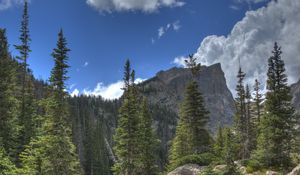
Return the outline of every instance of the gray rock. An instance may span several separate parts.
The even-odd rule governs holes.
[[[292,85],[291,86],[291,95],[293,96],[292,103],[295,108],[298,115],[300,115],[300,79],[298,82]]]
[[[205,170],[205,166],[201,166],[194,164],[188,164],[181,166],[177,168],[173,171],[167,174],[168,175],[198,175],[204,168]]]
[[[300,164],[296,167],[289,173],[286,175],[299,175],[300,173]]]
[[[203,95],[207,109],[210,111],[210,120],[208,126],[209,130],[214,133],[217,129],[218,125],[224,126],[225,125],[230,126],[233,122],[233,116],[235,112],[235,105],[233,97],[226,84],[226,81],[220,64],[215,64],[207,67],[205,66],[201,66],[201,71],[196,79],[199,86],[199,89]],[[170,110],[178,114],[178,110],[180,105],[184,98],[185,90],[188,83],[192,80],[192,76],[190,70],[183,68],[179,68],[175,67],[168,70],[158,72],[155,77],[148,80],[141,84],[142,91],[144,92],[143,94],[147,96],[150,102],[154,104],[159,104],[166,107]]]

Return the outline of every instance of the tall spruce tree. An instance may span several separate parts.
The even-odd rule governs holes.
[[[255,105],[255,112],[257,119],[257,125],[259,125],[261,117],[262,108],[261,104],[263,100],[262,93],[261,95],[260,88],[260,82],[256,79],[255,78],[254,91],[254,100],[253,98]]]
[[[21,90],[19,99],[21,100],[20,113],[19,120],[20,130],[18,136],[18,154],[24,150],[24,146],[29,143],[31,138],[35,133],[34,129],[34,125],[33,121],[36,114],[35,111],[34,87],[31,77],[31,73],[28,67],[28,58],[31,51],[29,45],[31,40],[29,33],[29,23],[28,4],[27,0],[24,0],[24,7],[22,19],[21,24],[20,33],[21,33],[19,38],[22,44],[14,46],[20,52],[20,56],[17,56],[21,63],[21,67],[20,69],[19,76],[21,80]]]
[[[267,89],[265,105],[265,113],[261,119],[260,132],[258,143],[258,149],[254,157],[257,157],[261,164],[267,167],[281,168],[285,168],[289,166],[291,162],[290,156],[292,144],[294,133],[295,120],[294,109],[291,104],[291,100],[290,89],[287,83],[287,77],[285,73],[285,69],[284,62],[281,57],[282,52],[280,47],[275,42],[274,47],[272,54],[273,54],[268,60],[268,70],[267,74],[268,78],[267,83]]]
[[[118,162],[114,164],[113,168],[114,174],[119,175],[133,175],[137,174],[138,170],[138,162],[139,154],[138,150],[139,134],[138,129],[139,131],[139,109],[138,100],[135,87],[132,83],[133,82],[132,78],[134,77],[134,73],[132,73],[129,60],[127,60],[125,65],[124,78],[124,87],[123,102],[121,107],[119,111],[119,116],[115,133],[114,138],[115,143],[114,150],[116,155],[118,159]]]
[[[142,100],[140,111],[140,115],[139,134],[139,154],[140,158],[139,165],[139,173],[137,174],[144,175],[153,175],[157,174],[158,167],[154,164],[156,164],[156,158],[158,142],[157,138],[155,136],[154,131],[152,127],[152,120],[147,102],[147,100],[144,96],[143,102]]]
[[[241,174],[239,173],[235,164],[234,161],[236,157],[235,155],[236,145],[235,146],[236,141],[234,135],[231,130],[232,129],[226,128],[224,134],[225,135],[224,142],[224,157],[226,165],[226,172],[224,172],[224,175],[237,175]]]
[[[244,159],[248,158],[247,143],[247,125],[246,106],[246,95],[244,83],[245,74],[242,70],[240,66],[239,68],[238,75],[237,74],[238,82],[236,88],[237,96],[235,99],[236,107],[237,111],[235,115],[235,128],[237,135],[238,139],[237,140],[240,145],[239,153],[240,157],[240,158]]]
[[[58,34],[57,48],[55,48],[52,54],[55,61],[54,67],[52,70],[50,80],[50,88],[51,86],[49,97],[43,102],[45,107],[45,121],[43,125],[43,130],[40,135],[33,139],[22,154],[23,166],[24,174],[43,174],[47,175],[68,174],[82,174],[78,158],[75,151],[75,147],[71,140],[71,129],[68,123],[69,115],[68,111],[67,94],[64,90],[65,88],[65,82],[68,78],[66,75],[68,66],[67,62],[69,49],[67,47],[67,43],[62,30]]]
[[[253,115],[252,102],[252,98],[249,86],[247,83],[245,93],[245,100],[246,118],[246,125],[245,123],[246,131],[246,144],[245,142],[246,149],[246,153],[247,157],[245,158],[250,158],[250,155],[255,148],[256,148],[257,137],[256,133],[257,134],[256,122]]]
[[[8,44],[6,36],[6,32],[5,29],[0,29],[0,93],[0,144],[4,149],[5,152],[14,160],[16,156],[16,140],[18,125],[17,126],[18,106],[18,100],[16,97],[15,92],[17,91],[16,80],[16,69],[15,64],[9,53],[8,48]]]
[[[210,141],[211,139],[206,127],[209,118],[208,116],[208,112],[205,107],[204,100],[201,93],[199,92],[199,88],[197,83],[195,79],[199,72],[200,68],[200,64],[196,64],[196,58],[193,57],[193,55],[190,55],[188,60],[186,60],[186,64],[191,71],[193,79],[188,85],[186,89],[185,98],[180,108],[180,117],[178,125],[176,128],[176,133],[174,138],[172,142],[171,150],[169,158],[169,167],[172,168],[180,158],[194,154],[199,154],[208,151],[211,145]]]

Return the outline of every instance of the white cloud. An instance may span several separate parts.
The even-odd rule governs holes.
[[[72,96],[70,97],[79,96],[79,92],[80,93],[78,89],[74,89],[72,93],[69,95]]]
[[[83,66],[84,67],[86,67],[90,64],[87,62],[85,62]]]
[[[178,19],[177,21],[175,21],[172,25],[174,31],[178,31],[181,27],[180,22]]]
[[[157,30],[158,34],[157,38],[159,39],[169,31],[172,30],[177,31],[181,28],[180,21],[178,20],[172,23],[169,23],[165,26],[158,27],[160,28]],[[153,39],[150,41],[153,43],[156,41]]]
[[[112,100],[113,99],[117,99],[121,97],[123,93],[122,87],[123,89],[124,85],[123,81],[120,80],[116,82],[108,85],[107,86],[102,83],[97,83],[96,87],[92,90],[87,89],[87,88],[83,90],[83,94],[85,95],[92,96],[101,96],[106,99]],[[147,79],[137,78],[135,81],[137,84],[142,82],[146,80]]]
[[[253,84],[256,77],[262,82],[260,83],[265,83],[267,67],[267,59],[271,56],[271,52],[275,41],[277,41],[282,47],[283,54],[282,57],[286,64],[288,78],[290,83],[298,80],[300,76],[300,10],[300,0],[278,0],[277,2],[273,1],[266,6],[255,11],[248,11],[245,17],[234,26],[231,32],[228,36],[216,36],[214,35],[206,37],[202,42],[195,55],[202,64],[209,65],[216,63],[221,63],[224,72],[227,80],[227,84],[233,93],[235,91],[236,81],[236,76],[238,69],[238,59],[240,59],[242,64],[242,68],[247,75],[246,82]],[[175,62],[179,62],[178,58]]]
[[[160,38],[165,34],[165,30],[164,27],[160,27],[158,30],[158,38]]]
[[[120,12],[123,11],[142,11],[147,13],[151,13],[156,11],[160,8],[165,7],[180,7],[186,4],[182,1],[178,0],[86,0],[87,4],[101,12],[108,12],[110,13],[114,11]]]
[[[15,5],[19,5],[23,3],[25,1],[23,0],[1,0],[0,3],[0,11],[8,9],[13,6]],[[28,2],[30,2],[29,0]]]
[[[176,66],[181,66],[185,67],[185,61],[187,58],[183,56],[178,56],[180,57],[177,57],[174,59],[172,63],[178,65]]]

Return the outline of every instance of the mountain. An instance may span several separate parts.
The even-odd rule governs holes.
[[[224,126],[225,125],[231,125],[233,121],[233,116],[235,112],[235,103],[233,97],[226,84],[224,73],[221,68],[220,63],[209,66],[202,66],[199,74],[196,78],[196,82],[198,83],[200,92],[203,94],[205,102],[207,108],[210,112],[210,120],[208,126],[209,129],[212,133],[216,131],[218,125]],[[156,74],[156,76],[144,82],[140,85],[141,91],[148,99],[150,103],[159,105],[165,107],[174,113],[178,114],[179,107],[184,98],[185,89],[187,85],[192,79],[191,73],[189,69],[181,68],[174,67],[166,71],[161,71]]]
[[[91,97],[81,96],[79,97],[74,97],[70,99],[74,141],[77,146],[81,162],[85,168],[85,172],[91,172],[92,163],[95,155],[92,151],[99,149],[103,160],[98,163],[97,169],[102,168],[107,172],[108,170],[104,168],[113,163],[113,158],[112,149],[113,141],[112,137],[117,124],[118,110],[121,103],[121,99],[112,101],[107,101],[100,97]],[[167,161],[167,155],[170,142],[174,135],[178,117],[178,109],[184,97],[186,85],[193,79],[189,69],[175,67],[168,70],[159,72],[152,78],[138,85],[140,91],[142,95],[147,97],[149,102],[151,115],[154,119],[154,125],[158,138],[161,140],[158,152],[159,160],[158,164],[161,169]],[[210,120],[208,126],[209,130],[214,133],[219,125],[223,126],[232,124],[235,110],[234,100],[226,84],[226,81],[220,64],[216,64],[211,66],[202,66],[199,75],[196,80],[199,85],[200,90],[203,94],[207,108],[210,112]],[[97,121],[100,121],[101,125],[102,131],[97,134],[97,138],[93,138],[89,135],[95,131]],[[98,148],[93,148],[93,143],[95,139],[101,140]]]
[[[292,102],[292,103],[294,106],[298,115],[300,115],[300,80],[296,83],[291,85],[291,93],[293,97]]]

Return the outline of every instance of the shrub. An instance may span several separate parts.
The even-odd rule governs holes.
[[[172,165],[172,167],[169,167],[169,170],[172,170],[180,166],[187,164],[196,164],[202,166],[207,166],[211,163],[216,159],[214,155],[210,153],[205,153],[201,154],[195,154],[186,156],[181,158],[176,161],[176,164]]]

